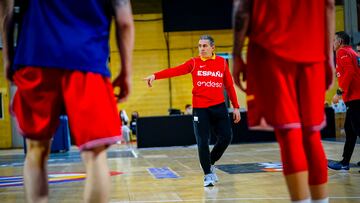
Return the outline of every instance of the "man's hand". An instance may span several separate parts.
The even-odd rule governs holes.
[[[339,102],[340,98],[341,97],[337,94],[335,94],[332,99],[332,103],[335,104],[337,104]]]
[[[241,119],[241,117],[240,112],[238,108],[234,108],[233,115],[234,123],[238,123]]]
[[[117,97],[117,102],[122,102],[126,101],[130,93],[131,89],[131,77],[127,74],[120,73],[120,75],[116,77],[112,84],[114,89],[117,87],[121,88],[120,89],[120,91],[118,95],[114,95]]]
[[[246,92],[246,89],[243,85],[241,81],[240,76],[242,73],[243,79],[242,77],[242,81],[246,81],[246,69],[247,69],[246,65],[243,60],[241,56],[240,55],[236,55],[234,54],[233,60],[234,59],[232,75],[233,75],[234,83],[244,92]]]
[[[149,76],[148,76],[142,80],[147,81],[148,87],[152,87],[152,84],[155,79],[155,75],[153,74]]]

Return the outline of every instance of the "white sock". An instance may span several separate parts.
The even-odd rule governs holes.
[[[311,203],[328,203],[329,202],[329,198],[327,197],[322,199],[316,200],[311,200]]]
[[[309,199],[300,200],[294,201],[290,201],[293,203],[311,203],[310,197]]]

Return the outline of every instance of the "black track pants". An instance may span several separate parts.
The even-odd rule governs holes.
[[[343,164],[349,164],[352,155],[354,150],[357,138],[358,137],[360,137],[360,106],[358,105],[355,107],[351,106],[347,109],[345,121],[345,127],[344,125],[346,135],[346,139],[344,147],[343,156],[343,161],[342,159]]]
[[[198,147],[199,158],[204,174],[209,174],[211,165],[212,165],[221,158],[221,157],[230,143],[232,138],[231,122],[229,116],[225,103],[222,103],[217,105],[206,108],[193,108],[194,125],[194,129]],[[212,127],[216,135],[217,141],[213,148],[211,153],[209,149],[210,137],[210,131]]]

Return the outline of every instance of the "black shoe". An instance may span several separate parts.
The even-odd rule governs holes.
[[[360,166],[360,160],[357,164],[357,166]]]

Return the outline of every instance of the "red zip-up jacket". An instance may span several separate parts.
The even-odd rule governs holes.
[[[237,97],[235,90],[233,81],[230,73],[229,68],[225,59],[214,54],[211,59],[204,59],[200,57],[192,58],[181,65],[171,68],[163,70],[154,74],[156,79],[161,79],[168,78],[176,76],[184,75],[190,73],[192,74],[193,86],[192,92],[193,96],[192,100],[194,108],[205,108],[219,104],[225,102],[224,94],[223,90],[226,89],[229,96],[231,102],[234,108],[239,108]]]
[[[343,91],[343,98],[344,102],[347,102],[355,100],[360,100],[360,69],[358,65],[357,56],[356,52],[349,46],[344,46],[337,50],[336,55],[336,75],[338,79],[339,86]]]

